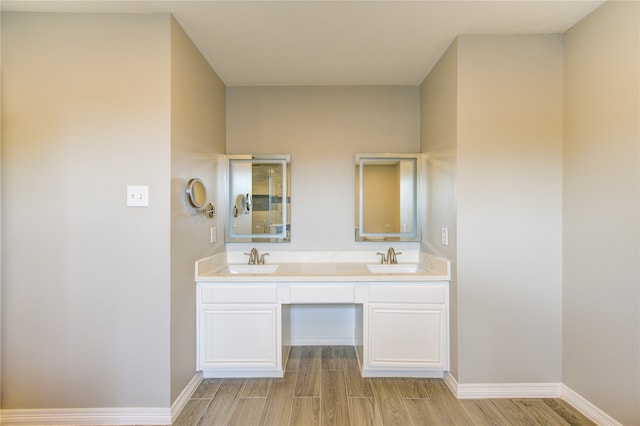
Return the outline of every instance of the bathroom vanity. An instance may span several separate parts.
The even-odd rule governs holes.
[[[450,266],[448,261],[423,253],[404,253],[400,265],[380,265],[376,252],[272,252],[267,265],[247,265],[247,257],[241,252],[225,252],[196,262],[197,302],[197,367],[205,377],[283,377],[289,346],[289,310],[292,306],[305,304],[352,305],[356,316],[354,338],[363,376],[441,377],[449,367],[449,294]]]

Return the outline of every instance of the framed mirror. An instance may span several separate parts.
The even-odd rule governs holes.
[[[226,242],[289,242],[291,237],[290,222],[291,213],[290,184],[290,155],[233,155],[228,157],[228,172],[229,180],[227,213],[228,218],[225,235]]]
[[[201,179],[197,178],[191,178],[187,183],[186,190],[187,200],[190,206],[194,208],[199,209],[205,205],[206,201],[206,189]]]
[[[355,235],[355,241],[420,241],[419,217],[419,198],[420,154],[357,154],[355,167],[356,173],[355,202],[356,200]]]

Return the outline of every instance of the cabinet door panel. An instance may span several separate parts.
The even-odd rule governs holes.
[[[201,368],[226,366],[233,367],[276,367],[276,332],[277,310],[276,305],[210,305],[202,309],[200,321],[200,358]]]
[[[386,366],[414,368],[432,367],[445,367],[446,353],[445,345],[446,335],[445,311],[441,306],[417,305],[369,304],[368,343],[368,359],[370,367]]]

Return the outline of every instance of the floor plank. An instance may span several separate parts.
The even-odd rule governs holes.
[[[472,420],[459,403],[457,399],[451,392],[447,385],[441,379],[427,379],[424,383],[434,407],[442,423],[460,426],[473,424]]]
[[[288,358],[290,351],[291,346],[283,346],[282,349],[282,366],[283,370],[286,370],[286,366],[288,362]]]
[[[382,416],[376,402],[375,398],[370,397],[368,398],[348,398],[349,409],[350,413],[351,424],[361,426],[383,426]]]
[[[191,398],[213,398],[219,388],[222,381],[221,379],[204,379],[200,384],[196,390],[192,395]]]
[[[271,381],[271,378],[254,378],[252,379],[247,379],[245,385],[240,393],[240,397],[246,398],[261,397],[266,397],[268,392]]]
[[[349,410],[345,384],[344,371],[321,371],[321,424],[326,426],[330,425],[337,426],[348,426],[351,424],[349,414]]]
[[[299,362],[296,386],[294,395],[297,397],[320,397],[320,382],[321,346],[307,346],[302,349]]]
[[[293,400],[290,426],[318,426],[320,423],[320,397],[295,397]]]
[[[229,379],[221,382],[218,390],[203,414],[198,424],[204,426],[227,425],[232,414],[240,393],[244,385],[244,380],[234,379]]]
[[[565,421],[546,404],[542,401],[538,399],[514,399],[514,402],[524,409],[528,414],[531,417],[535,420],[536,424],[543,425],[560,425],[567,426],[570,424]]]
[[[265,403],[266,397],[261,398],[239,398],[228,423],[229,426],[256,426],[260,425],[263,409]]]
[[[555,412],[560,416],[568,423],[573,426],[595,426],[595,423],[579,412],[564,400],[558,399],[545,398],[541,400],[550,407]]]
[[[185,406],[176,419],[172,424],[174,426],[192,426],[198,422],[207,406],[209,405],[210,401],[209,399],[192,399],[187,402]]]
[[[294,393],[297,376],[297,372],[287,372],[284,378],[272,380],[271,386],[264,408],[261,424],[265,426],[280,426],[289,424],[291,413]]]
[[[424,385],[424,379],[406,378],[395,378],[394,381],[397,387],[402,398],[429,398],[429,396],[425,386]]]
[[[412,424],[409,414],[403,403],[395,383],[392,378],[375,378],[370,380],[377,401],[379,405],[383,420],[384,426],[404,426]]]
[[[343,354],[343,346],[323,346],[321,352],[321,370],[326,371],[338,371],[344,369],[343,364],[344,357]]]
[[[294,346],[290,347],[285,370],[288,371],[298,371],[299,363],[302,351],[303,346]]]
[[[436,405],[432,400],[426,399],[405,399],[403,401],[415,426],[445,426],[446,424],[442,422],[440,417],[438,414]]]
[[[472,420],[474,424],[489,426],[510,426],[490,401],[486,399],[464,399],[459,401],[459,403]]]
[[[345,379],[348,397],[358,397],[373,398],[374,396],[372,388],[369,379],[362,377],[355,350],[352,348],[346,348],[343,352],[344,359],[343,366],[345,370]]]
[[[504,417],[508,424],[529,425],[536,425],[536,423],[522,408],[511,399],[492,399],[491,402],[496,408],[500,414]]]

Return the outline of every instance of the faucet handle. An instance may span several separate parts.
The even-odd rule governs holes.
[[[266,252],[268,253],[263,253],[260,257],[258,264],[264,265],[265,263],[265,256],[270,255],[270,253]]]
[[[383,264],[387,264],[388,262],[388,261],[385,257],[385,253],[379,252],[375,253],[378,255],[381,255],[381,259],[380,263]]]

